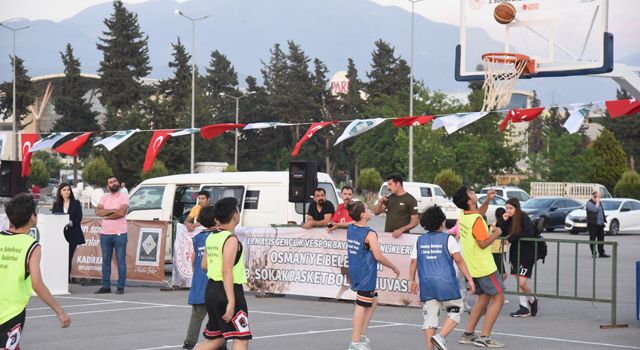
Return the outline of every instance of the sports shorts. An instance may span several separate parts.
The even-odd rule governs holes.
[[[206,339],[216,339],[218,338],[247,340],[252,339],[249,323],[247,306],[242,285],[240,284],[234,284],[235,307],[233,317],[228,323],[223,320],[222,316],[226,313],[227,299],[222,281],[214,281],[209,279],[206,287],[205,300],[208,316],[208,321],[203,334]]]

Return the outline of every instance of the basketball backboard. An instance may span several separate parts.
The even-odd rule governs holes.
[[[524,75],[520,78],[569,76],[606,73],[613,71],[613,35],[607,32],[608,10],[608,0],[460,0],[460,42],[456,49],[456,65],[455,78],[459,81],[484,80],[484,72],[481,65],[483,54],[493,52],[503,52],[524,54],[535,60],[535,74]],[[514,21],[506,25],[498,23],[494,18],[494,8],[504,2],[511,3],[516,9],[516,16]]]

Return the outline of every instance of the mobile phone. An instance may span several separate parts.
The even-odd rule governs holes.
[[[335,225],[333,223],[329,223],[327,226],[329,228],[331,228]]]

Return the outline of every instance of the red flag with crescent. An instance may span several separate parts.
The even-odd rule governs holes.
[[[39,134],[35,133],[28,133],[26,134],[21,134],[22,163],[22,167],[21,176],[25,177],[30,175],[31,168],[30,165],[32,154],[30,151],[31,147],[39,138]]]
[[[297,142],[292,153],[292,157],[296,157],[298,154],[303,143],[307,141],[318,131],[327,126],[334,124],[338,123],[337,122],[331,121],[329,122],[321,122],[313,123],[305,133],[303,137]]]
[[[540,108],[522,109],[512,109],[506,114],[505,119],[501,122],[499,131],[503,132],[507,125],[510,120],[513,123],[528,121],[532,121],[540,115],[545,108],[541,107]]]
[[[216,137],[222,134],[227,131],[240,128],[242,128],[247,124],[231,124],[228,123],[224,124],[216,124],[205,126],[200,129],[201,137],[203,139],[211,139]]]
[[[403,127],[418,126],[426,124],[430,122],[434,119],[434,116],[426,115],[421,116],[417,116],[399,117],[391,121],[395,127]]]
[[[156,130],[151,138],[150,143],[147,150],[145,159],[144,163],[143,172],[146,173],[150,170],[154,162],[157,155],[164,144],[170,137],[170,134],[175,130],[172,129],[168,130]]]
[[[85,144],[93,132],[86,132],[67,141],[62,144],[54,149],[57,152],[73,156],[77,156],[80,148]]]
[[[640,101],[633,99],[625,99],[621,100],[614,100],[605,102],[607,109],[612,119],[625,115],[632,115],[640,112]]]

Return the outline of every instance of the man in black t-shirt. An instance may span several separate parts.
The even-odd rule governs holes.
[[[324,189],[320,188],[316,188],[314,191],[314,202],[310,203],[307,214],[306,221],[303,225],[303,228],[324,227],[328,225],[331,221],[331,219],[335,211],[333,204],[329,201],[326,200],[326,193]]]

